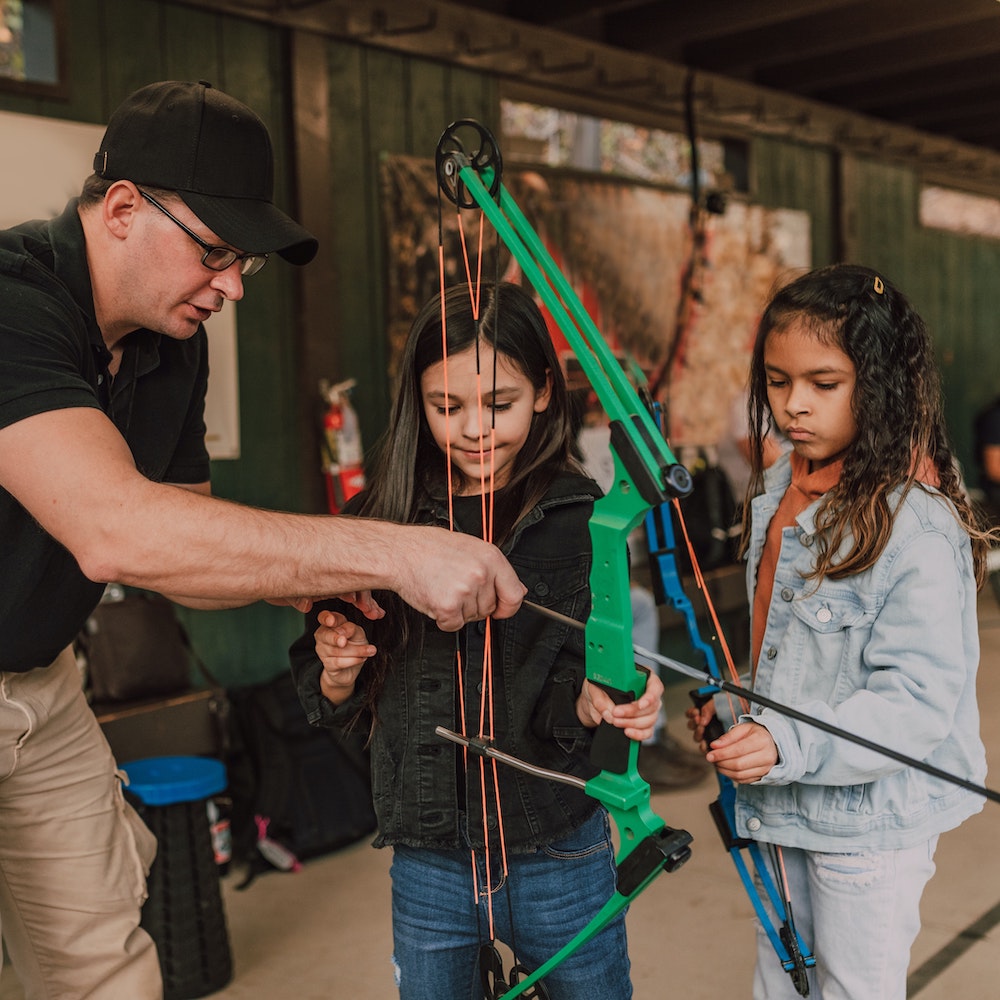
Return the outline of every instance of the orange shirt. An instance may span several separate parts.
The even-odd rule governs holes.
[[[839,460],[810,474],[808,460],[793,451],[790,455],[792,478],[767,529],[764,546],[758,568],[753,604],[752,629],[752,674],[756,674],[756,666],[763,640],[782,537],[783,529],[794,525],[799,514],[838,482],[844,461]]]

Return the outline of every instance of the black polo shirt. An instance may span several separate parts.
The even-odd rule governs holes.
[[[26,223],[0,233],[0,429],[40,412],[85,406],[102,410],[112,419],[128,443],[140,471],[152,480],[188,484],[204,482],[209,479],[209,460],[205,444],[204,405],[208,374],[207,339],[203,326],[190,340],[178,341],[144,329],[126,335],[120,369],[112,384],[107,368],[110,359],[96,322],[82,226],[74,199],[57,219]],[[72,641],[101,596],[104,584],[86,579],[73,556],[42,529],[14,498],[0,485],[0,670],[23,671],[50,663]],[[30,459],[44,468],[48,457],[42,451]],[[115,499],[109,496],[109,517]]]

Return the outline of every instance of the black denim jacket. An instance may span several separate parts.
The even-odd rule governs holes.
[[[371,748],[374,803],[379,825],[376,846],[400,843],[419,848],[448,849],[483,845],[478,761],[473,758],[466,776],[460,749],[435,734],[436,725],[457,729],[456,634],[440,632],[428,619],[413,633],[404,661],[396,663],[385,682]],[[507,752],[541,766],[588,778],[597,773],[586,760],[593,733],[579,722],[574,706],[585,676],[583,632],[522,607],[513,618],[492,621],[496,745]],[[588,522],[599,488],[590,480],[573,474],[559,477],[541,502],[523,519],[504,551],[527,590],[527,599],[584,622],[589,614],[591,547]],[[510,852],[527,852],[567,835],[594,812],[597,802],[576,788],[534,777],[500,763],[498,772],[506,845]],[[309,721],[315,725],[340,726],[357,713],[357,695],[336,709],[319,691],[320,664],[313,647],[316,609],[307,616],[307,630],[290,649],[292,672]],[[482,622],[466,626],[457,634],[465,676],[466,715],[470,732],[477,732],[485,629]],[[378,644],[378,630],[390,622],[363,623],[372,641]],[[353,609],[340,603],[336,609],[350,615]],[[443,510],[431,522],[443,520]]]

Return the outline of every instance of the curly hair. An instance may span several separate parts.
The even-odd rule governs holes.
[[[748,407],[752,495],[763,489],[763,440],[775,424],[768,403],[764,351],[769,334],[802,323],[820,342],[840,349],[855,365],[856,379],[851,406],[858,433],[845,457],[839,482],[822,499],[816,519],[820,540],[817,562],[810,577],[841,578],[867,570],[880,557],[891,535],[895,506],[894,491],[925,487],[917,479],[918,472],[930,462],[937,474],[937,489],[952,503],[956,517],[970,536],[977,582],[982,585],[986,574],[985,559],[992,537],[968,499],[945,428],[939,375],[926,325],[902,293],[877,272],[865,266],[838,264],[811,271],[786,284],[773,295],[759,322],[751,360]],[[747,552],[751,519],[748,504],[744,512],[741,553]],[[844,558],[834,561],[844,542],[851,540]]]

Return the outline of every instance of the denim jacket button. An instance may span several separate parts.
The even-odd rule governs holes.
[[[822,624],[826,624],[830,622],[833,616],[832,612],[828,607],[823,607],[817,610],[816,615],[817,620]]]
[[[777,654],[777,648],[772,646],[767,649],[766,655],[769,660],[773,660]]]
[[[802,545],[808,547],[812,545],[814,541],[814,536],[810,534],[803,534],[800,540]]]
[[[762,824],[759,818],[753,817],[747,821],[747,828],[752,832],[756,832],[760,830]]]
[[[785,587],[780,592],[781,599],[786,602],[791,602],[794,597],[794,592],[791,588]]]
[[[539,581],[533,588],[536,595],[540,597],[543,597],[548,595],[550,591],[550,587],[548,583],[544,581]]]

